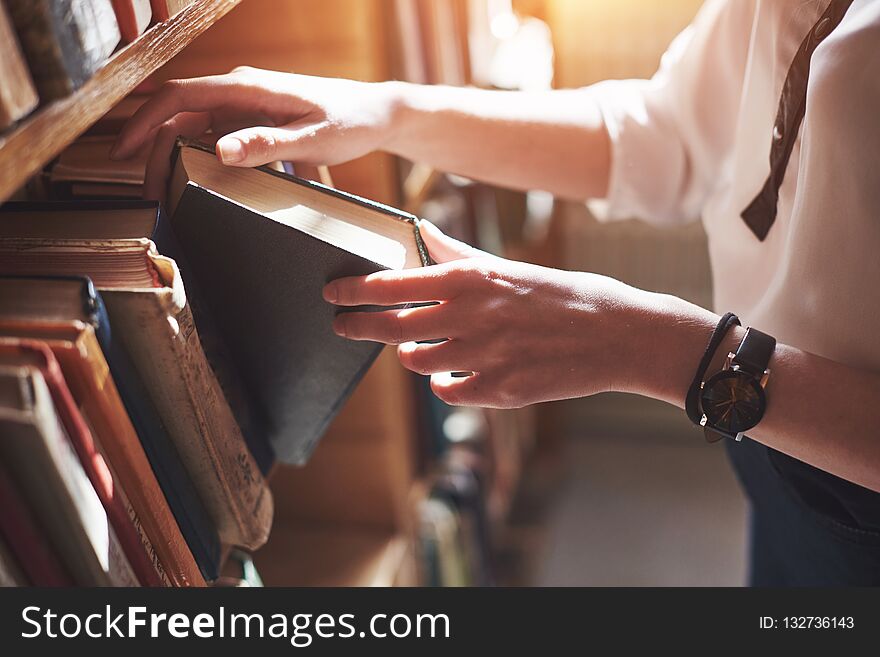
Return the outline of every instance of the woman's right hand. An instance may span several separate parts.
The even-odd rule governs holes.
[[[342,79],[324,78],[241,67],[223,75],[169,81],[133,115],[119,136],[112,153],[113,159],[126,159],[150,147],[144,190],[145,198],[163,200],[170,171],[170,155],[176,136],[201,137],[210,130],[218,158],[226,165],[251,167],[278,160],[331,165],[351,160],[383,147],[390,135],[396,100],[394,83],[367,83]]]

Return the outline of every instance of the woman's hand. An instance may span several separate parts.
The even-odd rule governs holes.
[[[144,190],[146,198],[163,199],[169,173],[169,156],[176,136],[200,137],[210,130],[216,142],[217,155],[226,165],[251,167],[279,160],[331,165],[353,159],[383,147],[390,131],[394,102],[394,85],[315,77],[241,67],[228,74],[166,82],[158,93],[138,110],[120,134],[112,154],[115,159],[126,159],[145,148],[151,148]]]
[[[506,408],[542,401],[583,396],[599,392],[629,388],[633,374],[626,365],[640,349],[631,339],[637,325],[651,308],[644,295],[653,296],[603,276],[551,269],[494,257],[448,237],[431,224],[422,221],[422,234],[432,256],[440,264],[420,269],[385,272],[336,280],[325,286],[324,299],[341,306],[368,304],[388,305],[436,301],[437,305],[377,312],[347,312],[337,315],[333,330],[346,338],[397,344],[400,363],[414,372],[431,376],[432,389],[446,403]],[[437,344],[417,344],[421,340],[449,339]],[[449,372],[474,372],[468,377],[452,377]]]

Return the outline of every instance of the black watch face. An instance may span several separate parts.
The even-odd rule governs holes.
[[[743,372],[731,370],[726,370],[716,374],[706,381],[701,392],[701,403],[708,425],[732,434],[743,432],[757,425],[763,415],[766,405],[764,390],[753,376]]]

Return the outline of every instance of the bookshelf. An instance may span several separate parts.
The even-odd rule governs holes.
[[[198,0],[169,20],[152,26],[134,42],[118,50],[90,80],[72,95],[43,106],[8,133],[0,135],[0,202],[9,198],[13,193],[139,84],[237,5],[242,0]]]
[[[268,479],[275,504],[274,524],[268,542],[252,555],[266,585],[400,586],[426,583],[421,509],[445,465],[429,443],[435,427],[424,420],[428,412],[417,377],[400,367],[393,349],[387,349],[380,356],[327,432],[306,467],[277,465]],[[301,73],[378,81],[395,77],[392,0],[300,0],[281,3],[276,0],[197,0],[176,17],[152,27],[134,42],[118,51],[90,81],[71,96],[44,106],[9,131],[0,134],[0,204],[8,199],[144,81],[151,87],[168,79],[224,73],[240,64]],[[441,175],[422,166],[408,182],[417,191],[410,195],[401,183],[408,165],[388,154],[376,153],[332,168],[334,183],[341,189],[393,205],[408,203],[417,213]],[[510,414],[499,415],[497,436],[505,445],[518,443],[508,450],[489,445],[484,451],[493,461],[519,449],[519,438]],[[519,457],[515,452],[513,461],[488,468],[505,474],[507,495],[515,486]],[[453,7],[464,6],[465,0],[444,0],[447,33],[455,26]],[[489,502],[502,522],[510,498]],[[462,71],[447,81],[460,84],[467,72]],[[434,16],[433,0],[426,1],[423,8]],[[450,59],[464,65],[465,51]],[[458,38],[456,48],[463,48],[466,40]],[[42,193],[34,184],[26,192]],[[486,497],[499,498],[498,492],[489,491]],[[221,21],[237,4],[241,7]]]

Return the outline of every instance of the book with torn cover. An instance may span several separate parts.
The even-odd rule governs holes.
[[[265,167],[251,169],[222,166],[209,146],[179,139],[168,202],[171,229],[184,256],[179,265],[188,289],[195,285],[203,298],[200,304],[211,317],[249,394],[253,413],[277,458],[288,463],[304,463],[329,424],[380,351],[380,344],[345,340],[331,330],[336,309],[322,299],[322,287],[334,278],[422,266],[430,261],[419,234],[417,218],[406,213]]]

